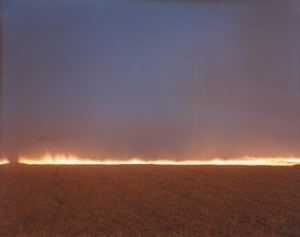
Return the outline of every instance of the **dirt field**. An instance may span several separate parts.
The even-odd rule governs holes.
[[[63,166],[37,166],[8,165],[0,167],[0,236],[300,236],[300,167],[233,167],[211,166]]]

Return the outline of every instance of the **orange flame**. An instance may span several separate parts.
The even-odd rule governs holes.
[[[10,163],[8,159],[4,158],[0,158],[0,165],[10,164],[8,163]]]
[[[19,163],[23,164],[34,165],[237,165],[256,166],[260,165],[271,166],[291,166],[295,165],[300,164],[300,158],[292,157],[274,157],[270,158],[258,157],[244,157],[233,159],[224,160],[224,159],[198,160],[187,160],[183,161],[167,160],[152,160],[148,161],[137,158],[126,160],[117,160],[109,159],[103,160],[83,159],[72,155],[58,154],[53,155],[47,154],[38,159],[21,156],[19,159]]]

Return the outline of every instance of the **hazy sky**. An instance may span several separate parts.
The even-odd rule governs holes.
[[[300,75],[298,71],[300,65],[299,8],[295,7],[296,1],[226,1],[218,3],[179,1],[173,4],[169,1],[67,0],[15,0],[7,3],[4,15],[4,109],[3,134],[6,153],[12,156],[20,153],[28,155],[42,153],[46,151],[71,153],[86,157],[99,158],[108,157],[121,159],[131,157],[141,157],[147,159],[169,158],[180,159],[195,159],[215,157],[300,155]]]

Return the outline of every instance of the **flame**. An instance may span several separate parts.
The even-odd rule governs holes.
[[[0,158],[0,165],[3,165],[11,163],[10,162],[8,159],[4,158]]]
[[[187,160],[183,161],[169,160],[144,160],[137,158],[126,160],[115,160],[111,159],[101,160],[85,159],[81,158],[72,155],[58,154],[53,155],[47,154],[38,159],[21,156],[18,162],[22,164],[33,165],[237,165],[256,166],[260,165],[271,166],[291,166],[295,165],[300,164],[300,158],[292,157],[274,157],[270,158],[258,157],[245,157],[233,159],[224,160],[224,159],[198,160]]]

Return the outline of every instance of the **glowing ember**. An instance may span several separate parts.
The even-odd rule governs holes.
[[[2,158],[4,159],[0,159],[0,165],[10,164],[8,163],[10,163],[8,159]]]
[[[275,157],[271,158],[255,157],[245,157],[234,159],[225,160],[223,159],[201,160],[188,160],[184,161],[166,160],[159,160],[147,161],[136,158],[128,160],[113,160],[111,159],[103,160],[83,159],[75,156],[69,155],[59,154],[53,155],[47,154],[39,159],[34,159],[26,157],[20,157],[19,163],[23,164],[34,165],[240,165],[255,166],[259,165],[274,166],[291,166],[295,165],[300,164],[300,158],[292,157]]]

